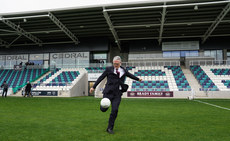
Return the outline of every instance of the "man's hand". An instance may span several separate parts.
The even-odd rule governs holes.
[[[90,93],[93,93],[94,89],[95,88],[90,88]]]
[[[143,79],[139,79],[140,83],[142,80]]]

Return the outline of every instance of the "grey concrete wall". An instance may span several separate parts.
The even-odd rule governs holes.
[[[127,62],[128,60],[128,52],[121,52],[119,48],[116,46],[112,46],[112,44],[109,48],[108,58],[108,62],[110,62],[111,63],[113,59],[114,56],[120,56],[122,60],[122,62]]]
[[[71,88],[73,89],[70,89],[70,97],[81,96],[88,96],[88,74],[85,70],[85,72],[80,71],[82,72],[79,72],[84,74],[81,76],[80,77],[76,84]]]

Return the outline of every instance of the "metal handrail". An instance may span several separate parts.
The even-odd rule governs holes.
[[[223,65],[230,65],[230,60],[190,60],[189,63],[190,66],[198,65],[202,66],[207,65],[212,65],[210,66],[215,65],[220,65],[218,66]]]

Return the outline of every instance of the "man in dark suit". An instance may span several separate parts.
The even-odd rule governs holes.
[[[27,97],[32,97],[31,90],[32,86],[30,82],[28,81],[26,86],[25,89],[25,93],[24,97],[26,97],[27,94]]]
[[[1,86],[3,89],[2,97],[4,97],[4,93],[6,98],[7,96],[8,89],[8,85],[5,80],[4,82]]]
[[[119,106],[121,99],[122,93],[127,91],[128,87],[128,85],[124,84],[124,83],[126,76],[130,77],[130,78],[138,81],[142,81],[142,79],[137,78],[137,77],[130,73],[124,68],[121,65],[121,59],[119,56],[115,56],[113,60],[113,66],[109,67],[107,67],[105,71],[103,73],[97,80],[94,85],[90,90],[90,93],[92,93],[100,82],[106,77],[107,77],[107,82],[103,91],[103,98],[109,98],[111,102],[112,108],[110,116],[109,121],[108,127],[106,131],[111,134],[114,134],[113,130],[114,126],[114,123],[117,116]],[[104,112],[108,110],[108,108],[104,108],[100,107],[101,111]]]

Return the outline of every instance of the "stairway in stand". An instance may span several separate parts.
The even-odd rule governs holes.
[[[207,97],[207,95],[204,91],[200,91],[201,86],[200,85],[197,80],[194,76],[190,70],[191,69],[187,69],[183,66],[181,66],[181,68],[188,82],[191,87],[191,90],[192,88],[194,92],[196,97]]]

